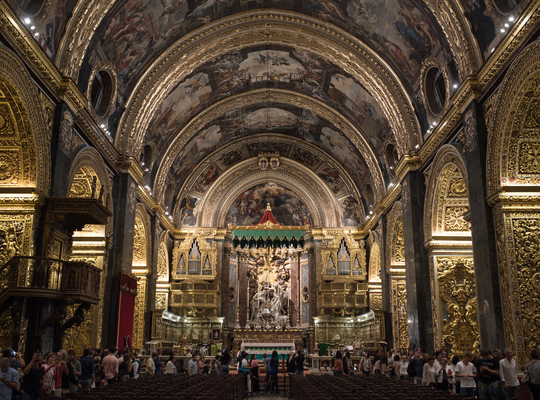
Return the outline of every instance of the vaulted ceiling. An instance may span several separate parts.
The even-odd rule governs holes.
[[[284,223],[309,223],[313,225],[360,226],[395,179],[394,169],[400,157],[416,152],[429,136],[431,126],[441,120],[457,85],[479,69],[503,34],[497,29],[525,5],[505,0],[484,1],[446,0],[178,0],[10,0],[13,8],[22,19],[29,18],[39,44],[61,72],[73,79],[89,99],[89,109],[120,152],[138,158],[145,172],[143,179],[155,198],[172,214],[178,227],[185,226],[255,222],[263,202],[272,197]],[[256,161],[260,153],[278,153],[282,165],[262,172]],[[216,218],[200,215],[201,204],[208,212]]]

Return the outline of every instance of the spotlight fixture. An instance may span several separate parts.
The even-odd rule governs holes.
[[[31,22],[30,18],[25,18],[24,21],[25,24],[30,24]]]

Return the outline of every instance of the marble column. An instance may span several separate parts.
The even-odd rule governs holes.
[[[411,346],[420,348],[424,351],[433,351],[434,343],[433,320],[431,299],[430,276],[428,253],[424,245],[424,231],[423,227],[424,215],[425,186],[423,174],[419,171],[409,171],[401,183],[402,189],[403,221],[405,249],[407,293],[408,313],[409,341]]]
[[[112,346],[116,344],[117,324],[117,315],[120,273],[122,269],[128,272],[132,270],[134,232],[135,214],[135,207],[137,195],[137,184],[131,175],[127,173],[121,173],[114,176],[113,189],[113,207],[114,211],[113,220],[113,246],[110,253],[105,292],[107,294],[104,299],[103,312],[102,346]]]
[[[467,174],[473,254],[478,304],[478,319],[480,330],[480,339],[482,348],[492,349],[505,347],[504,332],[504,326],[496,250],[496,238],[493,215],[493,211],[487,202],[487,188],[486,169],[488,132],[485,123],[483,108],[481,104],[473,102],[462,115],[464,127],[463,135],[464,139],[463,148],[465,155]]]

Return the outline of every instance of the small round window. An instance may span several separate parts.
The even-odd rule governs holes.
[[[446,88],[446,84],[444,75],[440,69],[436,67],[432,67],[426,72],[425,83],[425,94],[427,102],[431,112],[436,115],[440,114],[444,107],[446,102],[447,93]]]
[[[92,84],[90,94],[90,99],[92,107],[95,111],[96,115],[100,117],[105,116],[109,107],[112,98],[113,88],[113,82],[111,76],[107,72],[103,71],[98,71],[95,75]]]

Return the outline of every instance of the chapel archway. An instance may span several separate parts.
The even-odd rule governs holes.
[[[505,336],[508,348],[514,349],[519,363],[524,364],[529,357],[530,351],[540,345],[540,339],[537,328],[540,309],[536,300],[540,297],[538,278],[540,244],[540,213],[537,208],[538,197],[540,193],[540,167],[539,159],[540,149],[538,139],[540,131],[540,42],[535,42],[523,50],[509,69],[501,87],[496,101],[493,107],[493,121],[488,144],[488,173],[487,180],[490,204],[494,210],[502,301]]]
[[[461,355],[470,350],[478,350],[480,345],[480,334],[478,322],[478,301],[476,293],[476,282],[472,246],[472,236],[469,220],[469,203],[465,168],[460,154],[453,146],[447,145],[440,149],[428,173],[427,196],[425,206],[425,230],[426,244],[429,254],[433,309],[434,333],[434,347],[438,349],[447,349],[448,353],[454,355]]]

